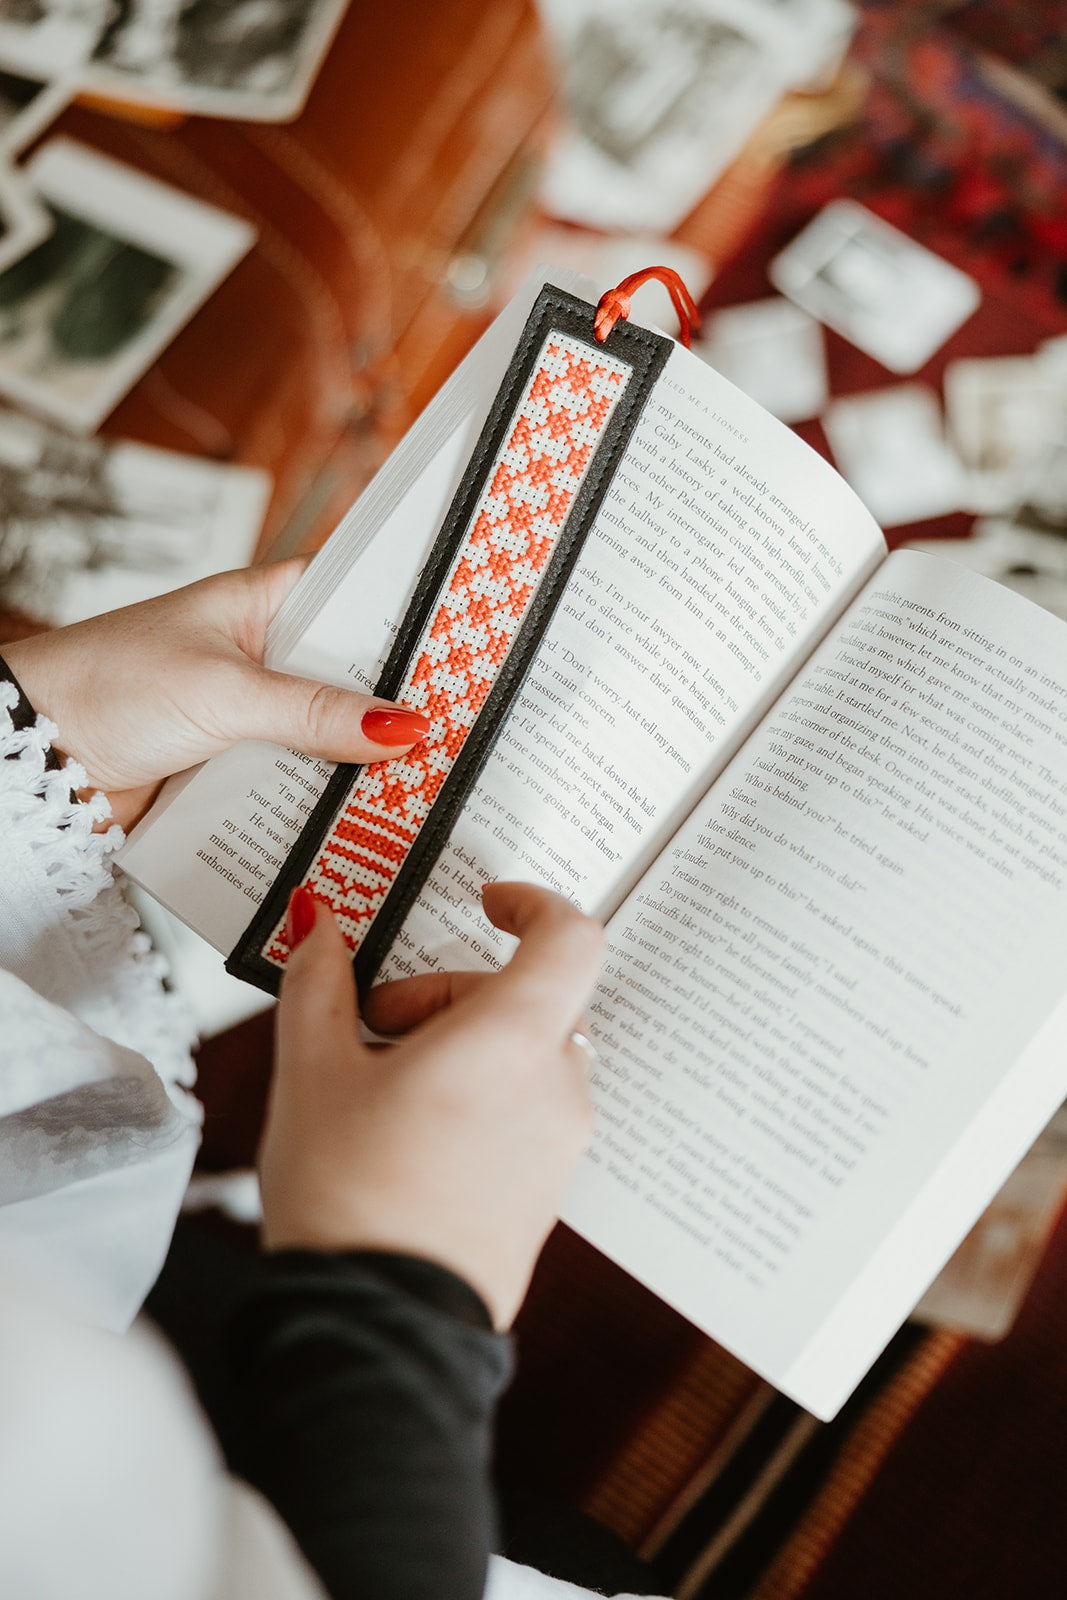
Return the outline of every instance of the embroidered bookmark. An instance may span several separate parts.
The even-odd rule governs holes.
[[[339,766],[259,911],[226,964],[229,971],[275,992],[288,955],[284,923],[289,893],[302,882],[331,908],[350,946],[361,991],[368,986],[431,869],[520,689],[639,415],[671,348],[671,340],[622,321],[600,342],[594,333],[594,307],[560,290],[545,287],[535,305],[420,581],[375,692],[426,713],[433,721],[428,736],[404,756],[362,767]]]

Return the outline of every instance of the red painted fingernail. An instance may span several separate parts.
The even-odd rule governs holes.
[[[363,734],[371,741],[383,746],[407,746],[422,741],[430,731],[431,719],[419,712],[402,707],[376,706],[367,711],[362,718],[361,727]]]
[[[302,885],[293,890],[288,903],[286,919],[286,942],[292,952],[312,930],[315,924],[317,903],[314,895],[306,885]]]

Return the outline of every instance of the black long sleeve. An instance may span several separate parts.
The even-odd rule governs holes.
[[[230,1404],[224,1440],[232,1465],[272,1501],[335,1600],[481,1600],[495,1524],[488,1472],[493,1407],[510,1371],[509,1341],[493,1332],[478,1295],[447,1270],[414,1258],[367,1252],[332,1255],[290,1250],[262,1257],[246,1280],[231,1318],[225,1345],[230,1375]]]

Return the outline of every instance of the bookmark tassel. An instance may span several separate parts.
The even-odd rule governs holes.
[[[628,319],[633,293],[643,284],[654,279],[662,283],[667,289],[679,321],[681,343],[688,349],[691,345],[691,335],[699,331],[701,319],[697,306],[682,279],[676,271],[666,266],[653,266],[631,274],[602,296],[597,306],[594,330],[596,339],[601,343],[606,339],[619,319]]]

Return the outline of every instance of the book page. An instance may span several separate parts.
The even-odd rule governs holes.
[[[1067,1019],[1030,1059],[1026,1052],[1067,991],[1067,695],[1064,624],[995,585],[945,561],[902,551],[887,560],[609,925],[610,955],[587,1028],[599,1051],[597,1136],[564,1216],[574,1227],[762,1373],[822,1416],[837,1408],[1057,1105],[1067,1089]]]
[[[386,973],[476,965],[503,958],[508,942],[486,926],[480,903],[480,886],[491,877],[524,877],[551,885],[601,914],[658,850],[883,553],[884,541],[870,516],[826,461],[680,345],[674,349],[630,441],[524,689],[479,782],[385,968]],[[156,816],[133,837],[122,858],[123,869],[224,951],[233,948],[328,778],[328,767],[264,746],[245,745],[209,764],[170,807],[160,833]],[[344,571],[277,664],[290,671],[366,688],[373,686],[470,440],[466,415],[419,474],[364,554]]]

